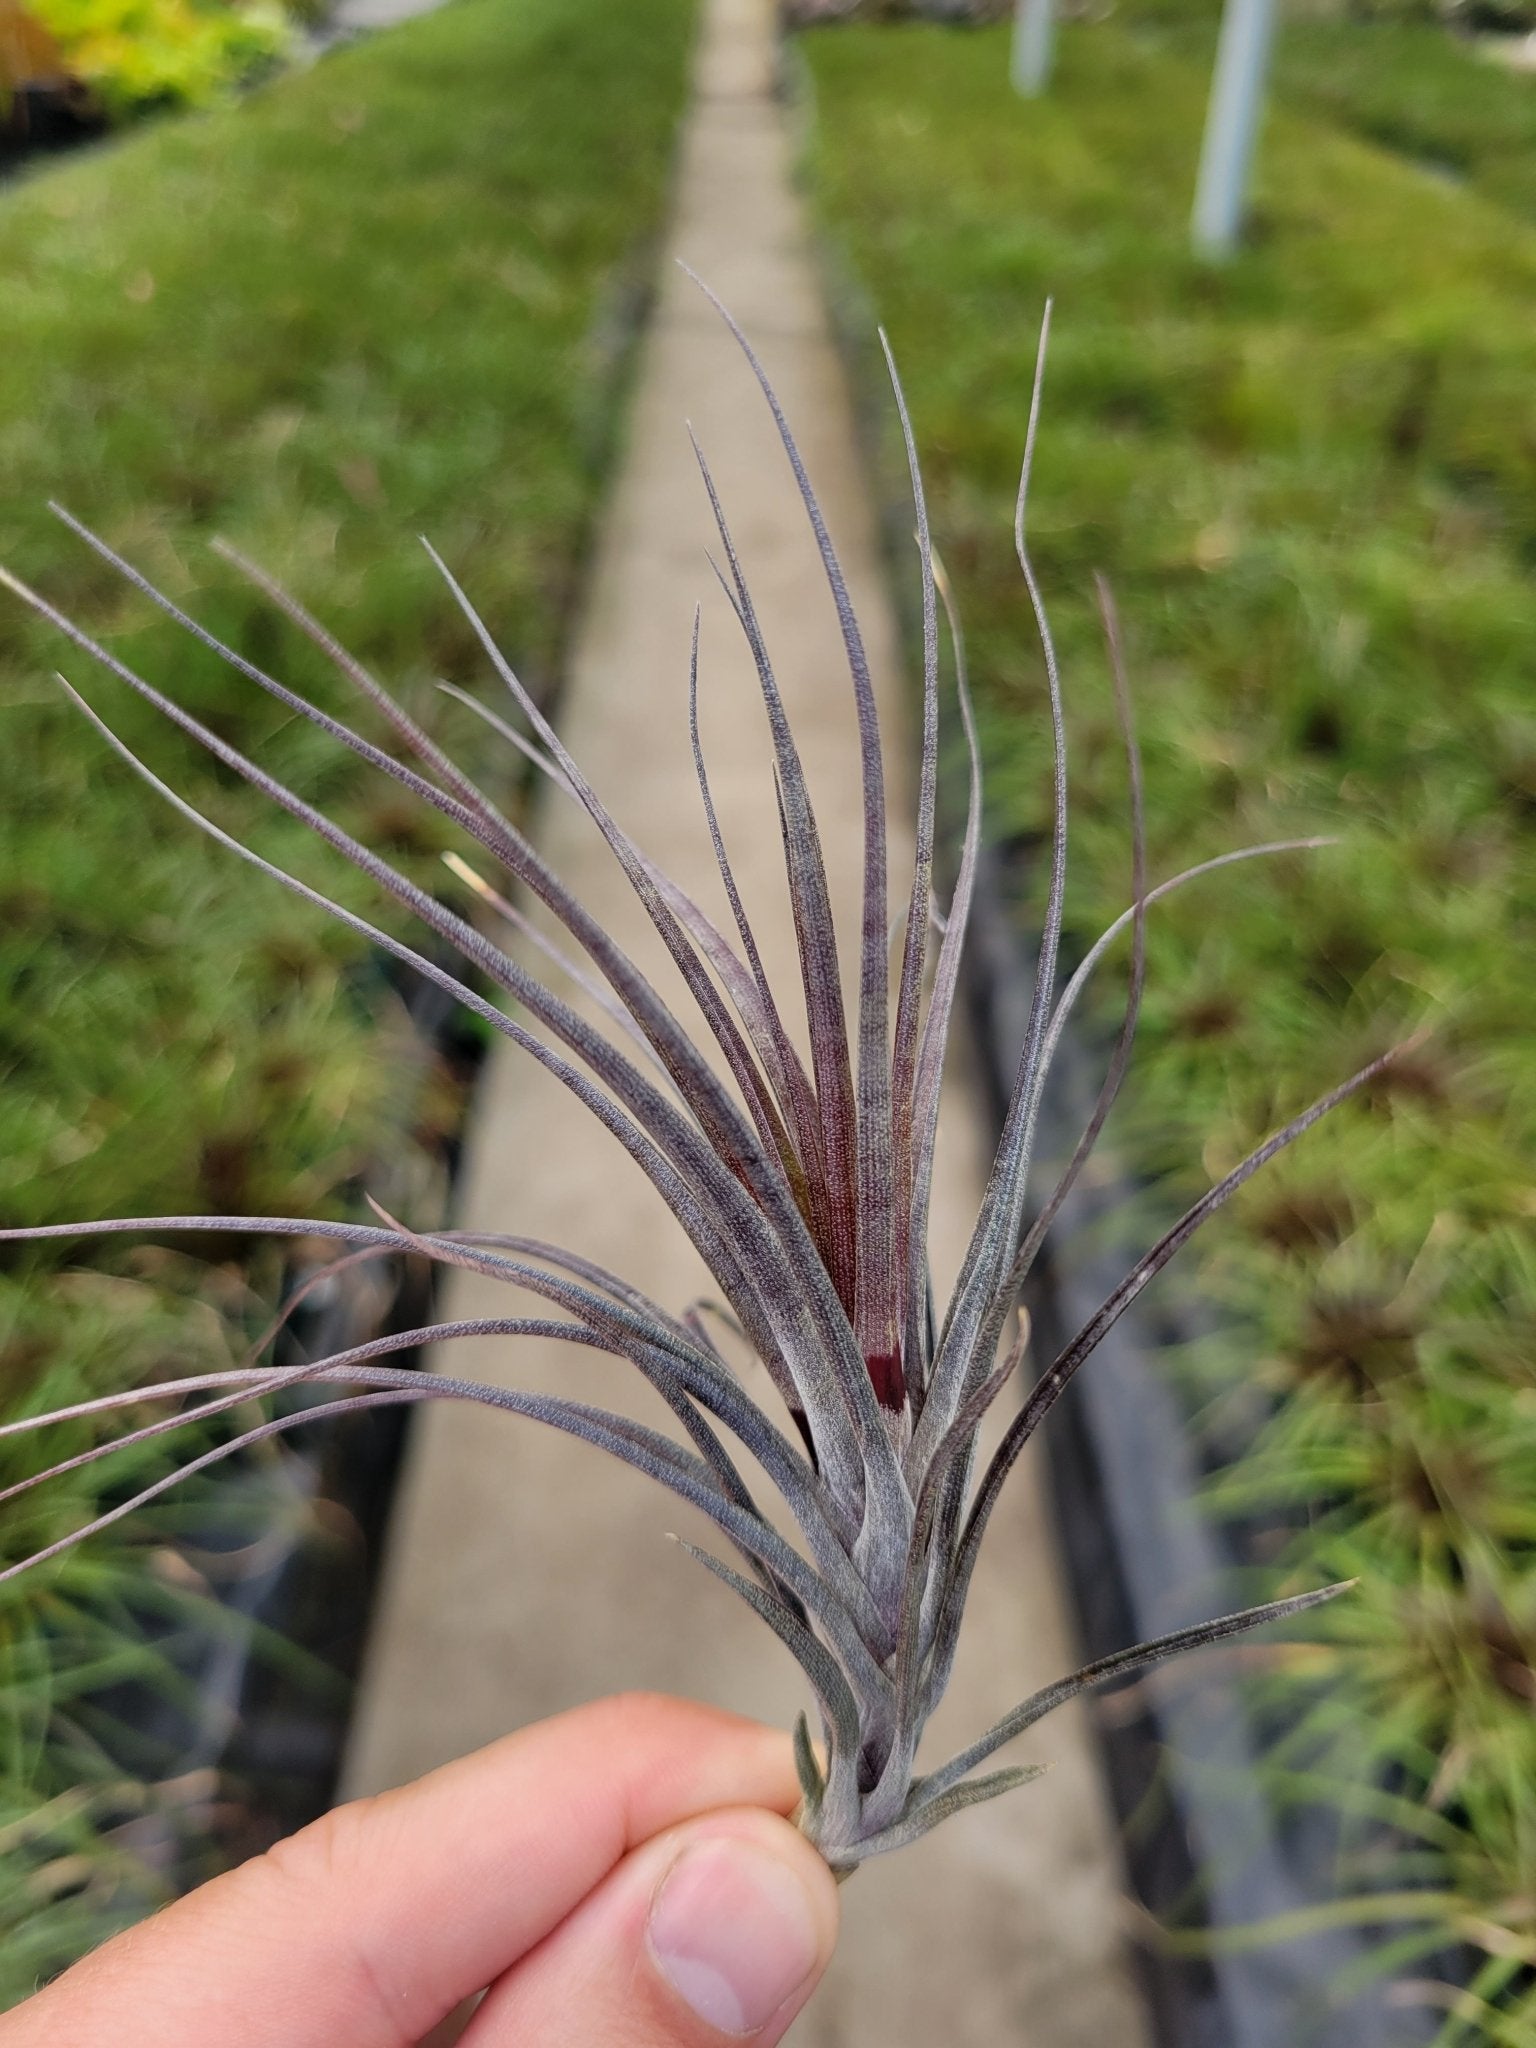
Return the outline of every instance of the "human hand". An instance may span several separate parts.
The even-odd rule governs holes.
[[[816,1984],[836,1938],[838,1894],[826,1864],[786,1820],[799,1795],[787,1740],[757,1725],[695,1705],[642,1694],[599,1702],[530,1728],[396,1791],[344,1806],[112,1941],[0,2021],[0,2048],[414,2048],[468,1997],[486,1991],[461,2040],[466,2048],[716,2048],[725,2041],[777,2044]]]

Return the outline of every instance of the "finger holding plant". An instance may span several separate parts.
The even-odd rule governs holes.
[[[455,871],[540,954],[539,972],[332,822],[3,570],[0,578],[102,667],[339,853],[460,955],[477,986],[239,843],[150,772],[66,680],[72,701],[143,779],[201,831],[439,986],[556,1076],[637,1161],[699,1253],[773,1390],[764,1402],[746,1392],[700,1312],[674,1313],[581,1255],[527,1238],[415,1230],[378,1210],[375,1221],[164,1216],[0,1232],[10,1239],[218,1229],[333,1239],[347,1260],[413,1252],[501,1280],[541,1309],[390,1334],[303,1367],[243,1365],[6,1422],[0,1435],[192,1395],[207,1397],[25,1480],[13,1490],[306,1381],[336,1385],[337,1399],[245,1428],[28,1561],[39,1564],[200,1469],[297,1422],[363,1406],[466,1399],[536,1420],[611,1453],[701,1511],[736,1562],[688,1547],[766,1622],[800,1665],[815,1701],[819,1741],[803,1716],[796,1733],[802,1828],[840,1875],[1035,1774],[981,1766],[1054,1707],[1101,1681],[1307,1609],[1343,1590],[1335,1586],[1198,1625],[1088,1665],[1027,1700],[940,1769],[918,1772],[917,1747],[950,1677],[974,1565],[1001,1489],[1023,1449],[1108,1330],[1204,1221],[1271,1157],[1382,1070],[1388,1052],[1278,1131],[1213,1187],[1154,1245],[1028,1390],[984,1467],[978,1433],[1024,1368],[1024,1335],[1009,1339],[1019,1287],[1106,1120],[1128,1065],[1144,974],[1145,916],[1159,898],[1219,866],[1321,842],[1292,840],[1242,849],[1148,886],[1138,763],[1111,600],[1100,591],[1129,768],[1134,848],[1132,903],[1063,983],[1058,975],[1067,851],[1066,737],[1061,682],[1025,530],[1050,312],[1042,330],[1017,503],[1016,552],[1044,655],[1050,707],[1055,819],[1038,969],[1015,1080],[982,1202],[949,1302],[935,1302],[926,1252],[940,1089],[981,842],[981,776],[961,638],[931,544],[917,455],[895,365],[886,355],[909,457],[923,603],[923,714],[914,857],[893,949],[884,756],[867,657],[839,563],[788,423],[753,349],[721,308],[775,418],[839,618],[858,730],[864,848],[855,1003],[849,1016],[816,815],[760,621],[708,463],[698,458],[721,549],[716,575],[752,655],[767,722],[801,981],[797,997],[770,984],[715,809],[698,727],[699,618],[695,617],[689,683],[690,738],[704,814],[731,919],[723,929],[627,836],[524,686],[446,565],[432,556],[527,729],[476,706],[600,831],[663,943],[703,1021],[695,1034],[499,809],[319,621],[231,548],[221,550],[328,659],[387,726],[401,760],[223,643],[66,512],[83,541],[240,674],[455,824],[507,881],[494,885],[455,854]],[[680,1437],[587,1404],[400,1368],[390,1357],[428,1342],[528,1334],[626,1359],[669,1406]],[[1125,1019],[1084,1138],[1043,1203],[1029,1189],[1036,1129],[1054,1054],[1088,977],[1128,926],[1133,956]],[[947,915],[934,915],[941,611],[947,612],[970,771],[967,815]],[[783,1500],[800,1538],[790,1543],[760,1507],[738,1462],[743,1449]],[[564,936],[540,937],[506,891],[531,894]],[[558,991],[562,980],[588,995],[587,1013]]]

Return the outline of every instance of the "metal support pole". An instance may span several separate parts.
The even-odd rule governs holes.
[[[1024,97],[1038,97],[1048,85],[1054,53],[1056,0],[1017,0],[1012,48],[1011,77],[1016,91]]]
[[[1219,259],[1232,253],[1240,235],[1274,25],[1275,0],[1225,0],[1192,220],[1192,237],[1196,252]]]

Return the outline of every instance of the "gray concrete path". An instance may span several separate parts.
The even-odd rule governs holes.
[[[439,10],[448,0],[335,0],[321,23],[306,34],[305,39],[310,54],[317,57],[335,46],[377,31],[392,28],[418,16]]]
[[[819,806],[829,866],[851,909],[861,859],[853,717],[834,617],[787,468],[744,364],[697,291],[669,263],[640,368],[627,449],[604,527],[561,715],[566,740],[637,840],[711,905],[719,898],[686,741],[687,650],[694,599],[705,600],[703,723],[715,787],[745,895],[761,917],[770,974],[796,987],[762,715],[742,651],[701,553],[712,534],[683,426],[691,418],[719,476]],[[803,1702],[797,1671],[765,1629],[665,1536],[690,1530],[686,1513],[640,1478],[534,1426],[444,1405],[419,1413],[346,1779],[352,1793],[400,1781],[525,1722],[613,1690],[641,1686],[689,1694],[787,1726]],[[846,1940],[830,1979],[793,2037],[804,2048],[1138,2048],[1146,2036],[1121,1956],[1119,1879],[1083,1719],[1069,1712],[1043,1724],[1027,1754],[1053,1767],[1037,1785],[952,1821],[915,1851],[868,1866],[846,1890]],[[672,246],[714,284],[761,347],[816,479],[868,640],[890,735],[897,819],[907,816],[905,695],[841,367],[830,338],[791,180],[784,119],[772,96],[772,0],[710,0],[683,154]],[[461,1206],[464,1224],[553,1238],[592,1254],[677,1308],[705,1288],[689,1246],[629,1161],[557,1086],[509,1047],[498,1048],[482,1086]],[[968,1642],[935,1747],[954,1744],[1075,1663],[1034,1470],[1023,1470],[997,1519],[968,1620]],[[549,801],[539,822],[542,845],[585,901],[671,986],[622,877],[570,803]],[[453,1348],[454,1371],[636,1406],[626,1369],[564,1350],[467,1343]],[[935,1203],[936,1267],[947,1284],[974,1216],[983,1170],[981,1123],[960,1076],[952,1089]],[[506,1313],[506,1292],[454,1274],[444,1308],[453,1317]],[[893,874],[910,842],[897,830]]]

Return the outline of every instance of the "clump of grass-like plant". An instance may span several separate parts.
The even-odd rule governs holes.
[[[1016,548],[1049,679],[1055,813],[1038,974],[1017,1072],[981,1209],[949,1303],[935,1303],[925,1251],[940,1087],[981,838],[980,771],[958,630],[953,630],[957,697],[971,762],[968,813],[947,915],[933,915],[942,586],[929,539],[921,479],[894,365],[891,373],[911,464],[924,618],[923,727],[915,854],[893,957],[882,744],[865,652],[840,567],[789,427],[755,355],[732,325],[775,419],[838,612],[858,723],[864,841],[857,1008],[849,1018],[816,818],[759,619],[707,464],[698,458],[723,553],[720,582],[754,658],[768,724],[809,1037],[804,1055],[766,973],[714,808],[697,722],[698,618],[689,677],[691,746],[732,930],[720,927],[618,827],[443,562],[436,564],[528,728],[483,715],[589,816],[620,864],[704,1020],[698,1038],[492,802],[321,623],[231,548],[222,551],[333,664],[387,726],[399,759],[218,640],[68,513],[60,514],[88,545],[240,674],[438,812],[552,917],[585,960],[541,939],[545,959],[598,1002],[596,1025],[528,965],[337,826],[7,573],[2,578],[87,654],[409,909],[512,1009],[243,845],[160,781],[65,681],[77,707],[155,790],[210,837],[427,977],[558,1077],[642,1168],[699,1252],[774,1391],[767,1404],[748,1393],[697,1312],[673,1313],[585,1258],[538,1241],[468,1232],[418,1233],[381,1211],[373,1224],[306,1219],[166,1216],[0,1232],[5,1238],[220,1229],[331,1238],[349,1261],[412,1251],[504,1280],[547,1313],[454,1321],[382,1337],[310,1365],[203,1373],[3,1424],[1,1435],[162,1399],[208,1398],[28,1476],[23,1487],[308,1379],[357,1391],[241,1430],[28,1560],[48,1559],[192,1473],[274,1433],[350,1406],[467,1399],[546,1423],[637,1467],[698,1509],[737,1553],[738,1564],[698,1553],[765,1620],[801,1665],[819,1710],[820,1746],[803,1717],[795,1734],[805,1830],[839,1872],[918,1837],[951,1812],[1027,1780],[1030,1770],[980,1768],[1052,1708],[1100,1681],[1301,1611],[1341,1590],[1335,1586],[1213,1620],[1099,1660],[1033,1696],[937,1770],[917,1772],[918,1742],[949,1679],[975,1562],[1000,1490],[1025,1446],[1109,1328],[1203,1222],[1269,1159],[1381,1070],[1378,1059],[1271,1136],[1165,1233],[1031,1386],[984,1465],[977,1440],[987,1414],[1022,1374],[1026,1343],[1014,1316],[1018,1291],[1117,1094],[1129,1056],[1143,978],[1145,913],[1162,896],[1216,867],[1283,849],[1246,847],[1149,887],[1143,872],[1139,769],[1107,593],[1103,602],[1129,765],[1136,851],[1132,901],[1061,985],[1058,970],[1067,841],[1064,713],[1054,650],[1024,531],[1046,338],[1042,336],[1018,498]],[[430,1342],[525,1334],[605,1351],[629,1361],[675,1415],[686,1441],[588,1404],[396,1368],[388,1356]],[[1033,1205],[1028,1182],[1039,1110],[1054,1055],[1087,977],[1126,928],[1133,956],[1125,1021],[1087,1131],[1052,1193]],[[783,1538],[755,1501],[729,1440],[746,1449],[793,1515],[801,1545]],[[481,894],[522,931],[523,915],[485,882]]]

